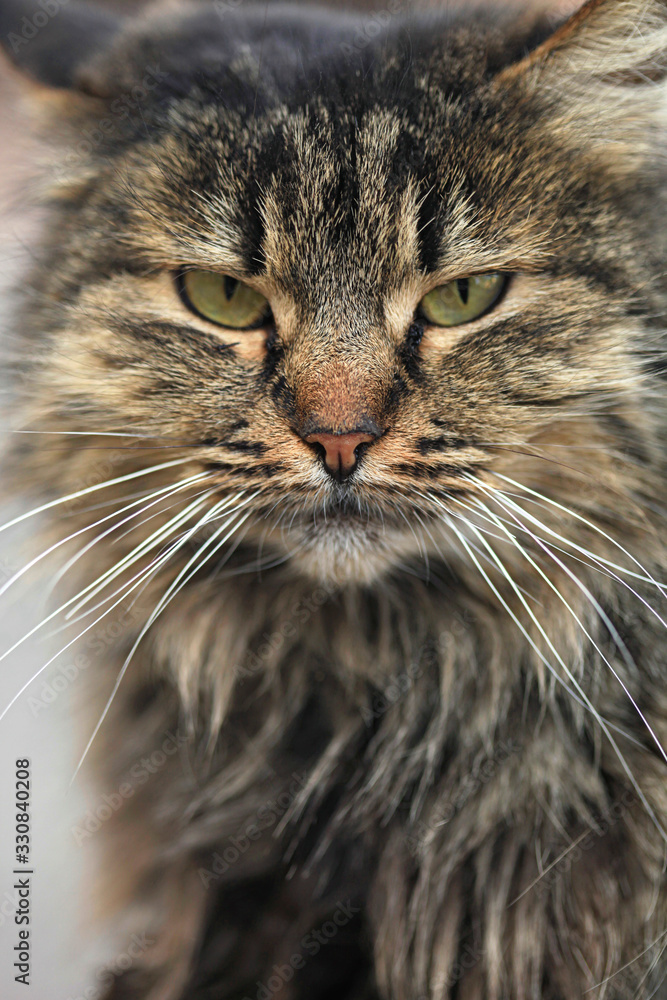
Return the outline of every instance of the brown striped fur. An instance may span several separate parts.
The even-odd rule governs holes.
[[[643,1000],[664,996],[666,773],[665,627],[659,620],[667,561],[665,538],[665,69],[667,6],[660,0],[592,0],[564,26],[508,7],[394,11],[372,38],[368,15],[295,6],[169,7],[122,26],[70,72],[75,95],[49,98],[47,115],[66,139],[62,172],[49,176],[53,218],[21,317],[25,349],[19,368],[26,428],[59,433],[23,437],[14,457],[24,491],[54,499],[95,484],[101,455],[113,448],[113,477],[181,458],[184,463],[53,508],[48,537],[61,537],[102,517],[95,504],[206,472],[216,491],[205,504],[241,494],[248,516],[219,552],[201,564],[142,638],[92,749],[100,789],[113,789],[173,731],[188,739],[108,824],[108,904],[157,943],[109,994],[116,1000],[255,1000],[265,989],[274,1000]],[[275,323],[270,329],[229,333],[186,311],[172,276],[187,266],[218,269],[251,283],[271,301]],[[493,310],[459,329],[427,326],[414,312],[427,291],[456,277],[501,270],[511,279]],[[138,621],[99,666],[91,719],[97,721],[129,648],[169,587],[220,521],[199,530],[138,592]],[[194,485],[93,546],[72,572],[79,587],[91,583],[195,497]],[[381,433],[346,484],[333,483],[305,437],[319,424],[340,432],[371,425]],[[344,901],[353,914],[314,956],[303,943]],[[150,66],[158,67],[139,106],[124,103]],[[158,553],[153,549],[103,594],[125,585]],[[283,795],[261,835],[238,840]],[[296,954],[305,959],[290,978],[278,971]]]

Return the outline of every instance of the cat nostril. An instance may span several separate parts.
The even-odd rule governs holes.
[[[379,435],[364,433],[344,433],[340,434],[326,433],[313,433],[304,438],[307,443],[313,446],[322,458],[326,468],[335,479],[341,482],[355,470],[362,446],[372,444]]]

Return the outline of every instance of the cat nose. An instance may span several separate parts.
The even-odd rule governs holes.
[[[309,444],[314,446],[321,455],[328,471],[337,481],[341,482],[353,472],[357,464],[360,453],[361,446],[371,444],[381,435],[361,432],[343,433],[318,432],[307,435],[304,440]]]

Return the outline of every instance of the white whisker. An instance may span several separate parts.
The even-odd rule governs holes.
[[[601,982],[596,984],[584,991],[584,995],[595,989],[598,989],[613,979],[622,972],[634,964],[645,955],[663,939],[667,934],[667,929],[657,938],[646,947],[643,951],[617,970],[610,976]]]
[[[135,501],[95,522],[81,528],[55,543],[31,560],[4,583],[0,588],[0,597],[32,568],[38,563],[59,548],[80,535],[95,528],[144,502],[145,497],[141,500]],[[47,595],[60,580],[74,562],[99,540],[115,530],[119,525],[115,523],[111,527],[85,546],[76,557],[70,560],[59,571],[49,585],[50,588]],[[171,486],[154,492],[150,498],[157,497],[156,504],[165,492],[175,489]],[[185,481],[177,489],[183,488],[193,482],[197,481],[207,474],[202,473],[197,476]],[[121,524],[137,515],[133,514],[119,523]]]
[[[667,841],[667,832],[664,831],[619,748],[606,723],[559,653],[530,608],[517,586],[495,553],[485,541],[475,525],[469,522],[469,526],[487,546],[495,558],[499,568],[512,587],[520,601],[554,654],[571,682],[585,701],[591,713],[607,737],[639,798],[663,838]],[[557,678],[559,676],[542,652],[474,555],[464,535],[450,522],[451,529],[455,531],[479,571],[492,591],[515,623],[540,659]],[[515,539],[515,545],[529,562],[546,581],[550,582],[541,569]],[[559,597],[564,601],[561,594],[556,590]]]
[[[83,489],[46,503],[14,518],[0,527],[1,532],[45,511],[53,508],[61,504],[69,502],[99,490],[138,478],[159,471],[185,464],[193,461],[192,457],[188,457],[163,463],[103,482]]]
[[[165,608],[198,569],[201,564],[202,553],[215,541],[238,516],[238,508],[223,523],[199,548],[179,573],[158,603],[133,644],[120,670],[111,693],[99,719],[78,763],[72,779],[74,781],[107,715],[124,676],[138,647],[152,625]],[[208,512],[208,516],[192,529],[193,533],[205,524],[212,521],[222,505],[217,505]],[[250,515],[251,511],[247,511],[229,534],[233,534]],[[243,504],[250,503],[259,493],[254,493]],[[187,572],[195,563],[196,565],[190,576],[186,576]],[[219,544],[224,544],[230,535],[227,535]],[[178,586],[182,579],[182,585]]]
[[[636,672],[637,668],[626,646],[609,617],[595,597],[582,581],[551,550],[544,541],[524,526],[515,515],[510,514],[518,524],[566,574],[584,595],[591,604],[607,629],[615,644],[630,669]],[[539,568],[540,574],[564,605],[598,654],[617,680],[637,713],[642,720],[665,761],[667,761],[667,754],[658,737],[621,676],[596,642],[579,617],[547,575]],[[496,493],[495,500],[502,505],[502,500]]]
[[[169,533],[188,520],[191,514],[201,509],[209,498],[215,494],[217,488],[212,488],[199,497],[195,499],[166,523],[158,528],[125,556],[117,562],[100,577],[86,588],[77,596],[78,600],[74,607],[70,609],[65,617],[69,620],[114,579],[122,573],[150,550],[167,538]]]
[[[216,493],[217,489],[206,491],[201,502],[192,504],[151,536],[151,544],[147,546],[146,540],[130,552],[121,563],[116,563],[105,575],[106,579],[98,578],[94,583],[96,593],[102,590],[127,568],[156,546],[166,543],[165,547],[148,566],[143,568],[128,581],[93,606],[85,608],[86,603],[93,597],[94,593],[90,594],[66,615],[67,623],[59,631],[93,613],[132,583],[139,579],[139,586],[150,578],[146,574],[155,574],[192,535],[192,528],[188,528],[174,539],[169,540],[174,530],[187,522],[191,514],[201,510],[207,500]],[[225,509],[244,496],[245,490],[233,497],[220,501],[220,509]],[[196,524],[195,529],[208,521],[204,520]],[[240,509],[241,503],[229,513]],[[102,586],[98,586],[100,579],[104,579]],[[84,608],[82,614],[76,614]],[[81,597],[82,592],[76,596]]]
[[[88,600],[92,595],[89,594],[92,588],[96,588],[102,578],[97,578],[95,581],[84,588],[75,595],[52,612],[0,655],[0,662],[8,656],[46,624],[54,619],[73,603],[79,601],[84,595],[88,594]],[[204,505],[206,499],[215,494],[217,490],[214,488],[207,493],[202,500],[188,506],[177,518],[173,518],[169,523],[162,528],[162,533],[158,532],[151,536],[154,540],[149,549],[163,541],[168,536],[169,530],[178,524]],[[133,562],[147,551],[146,547],[146,540],[129,553],[124,562],[130,560]],[[104,574],[104,586],[119,574],[123,569],[116,571],[118,564],[116,564]],[[123,589],[122,587],[118,590],[94,607],[89,609],[83,617],[100,607]],[[136,576],[141,576],[145,570],[143,570]],[[73,624],[77,619],[68,623]],[[234,502],[235,497],[229,502]],[[177,548],[178,544],[174,546]]]
[[[116,607],[120,604],[143,582],[144,571],[136,576],[140,578],[134,585],[120,588],[121,595],[114,603],[59,650],[29,678],[0,713],[0,721],[32,683],[39,676],[65,651],[80,640],[85,634],[102,620]],[[39,628],[61,612],[65,604],[50,615],[41,623],[33,629],[9,650],[2,654],[1,659],[8,655]],[[201,519],[194,527],[189,534],[185,535],[178,544],[174,546],[162,560],[163,565],[175,550],[185,544],[191,535],[205,523],[205,519]],[[153,569],[149,567],[149,572]]]
[[[581,522],[609,542],[622,553],[642,571],[638,578],[651,583],[664,593],[667,584],[658,583],[644,566],[626,549],[615,539],[593,522],[584,517],[576,511],[572,510],[552,499],[506,476],[499,473],[493,473],[496,477],[512,484],[521,490],[558,509],[565,514]],[[553,531],[545,526],[541,525],[550,533],[569,546],[579,550],[577,544]],[[607,564],[620,571],[630,575],[631,571],[600,556],[600,562]],[[528,517],[532,517],[522,508],[522,513]],[[479,485],[479,481],[472,477],[472,481]],[[580,550],[585,554],[590,554],[585,550]]]

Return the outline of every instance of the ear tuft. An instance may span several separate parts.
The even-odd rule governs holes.
[[[588,0],[545,41],[525,58],[503,71],[499,82],[506,82],[535,73],[548,74],[558,73],[607,79],[612,82],[641,83],[663,79],[667,73],[667,0]]]
[[[96,55],[108,48],[120,27],[119,20],[113,14],[67,0],[0,0],[0,43],[12,62],[32,78],[51,87],[84,89],[78,80],[78,70]]]
[[[536,99],[550,119],[552,130],[560,134],[564,142],[602,159],[607,169],[624,178],[649,162],[662,165],[667,151],[665,143],[667,119],[667,0],[589,0],[537,48],[518,62],[502,70],[495,79],[494,86],[512,93],[512,100]]]

